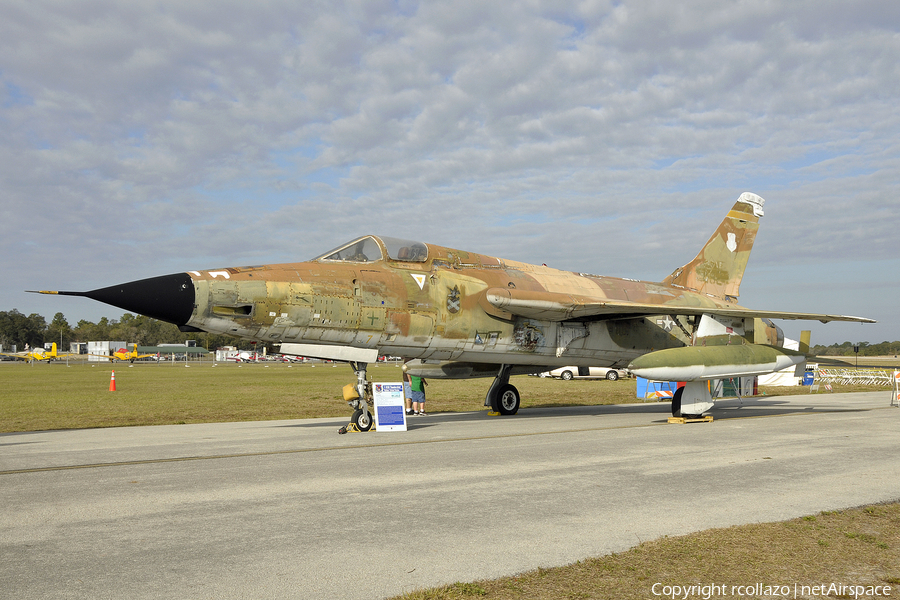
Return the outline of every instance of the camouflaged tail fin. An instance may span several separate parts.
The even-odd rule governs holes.
[[[664,283],[681,287],[736,302],[739,291],[739,287],[759,225],[759,218],[763,216],[764,199],[746,191],[739,198],[708,242],[700,252],[691,262],[676,270],[664,280]]]

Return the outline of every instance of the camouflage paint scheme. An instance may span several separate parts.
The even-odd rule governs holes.
[[[736,344],[780,346],[783,337],[771,318],[864,321],[871,320],[848,316],[749,310],[737,304],[740,283],[758,230],[764,200],[755,194],[743,193],[696,258],[658,283],[563,271],[424,243],[366,235],[308,262],[206,270],[136,282],[89,292],[58,292],[89,297],[180,325],[182,329],[220,333],[283,345],[282,352],[353,361],[363,387],[365,364],[381,353],[408,358],[407,371],[429,377],[496,377],[485,403],[497,406],[498,389],[508,389],[509,374],[544,371],[557,366],[597,366],[625,368],[644,355],[650,368],[661,366],[653,358],[659,350]],[[717,362],[711,353],[692,355],[667,353],[666,358],[676,363]],[[735,356],[737,361],[756,361],[756,351]],[[516,390],[508,411],[519,407]],[[180,281],[179,291],[161,290]]]

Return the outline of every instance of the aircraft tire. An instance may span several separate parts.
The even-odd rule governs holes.
[[[607,372],[606,377],[607,380],[614,381],[618,380],[619,378],[618,372],[613,370],[611,370]]]
[[[673,417],[682,417],[681,412],[681,401],[684,388],[680,386],[673,394],[671,410]]]
[[[353,414],[351,420],[361,432],[366,432],[370,430],[373,424],[373,418],[370,412],[357,409]]]
[[[506,384],[501,386],[492,402],[492,408],[502,415],[512,415],[516,414],[520,406],[520,396],[518,391],[512,384]]]

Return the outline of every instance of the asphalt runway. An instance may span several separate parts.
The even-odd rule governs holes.
[[[337,435],[344,420],[331,419],[169,426],[0,435],[0,596],[19,599],[86,598],[379,598],[440,584],[502,576],[623,550],[643,541],[715,527],[777,520],[900,498],[900,409],[890,407],[889,391],[858,394],[820,394],[717,402],[714,423],[667,424],[668,403],[523,410],[515,417],[489,417],[483,412],[410,418],[410,431]]]

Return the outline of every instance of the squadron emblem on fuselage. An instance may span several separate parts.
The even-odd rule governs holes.
[[[459,312],[460,308],[460,292],[457,285],[453,287],[450,291],[447,298],[447,308],[450,313],[455,314]]]

